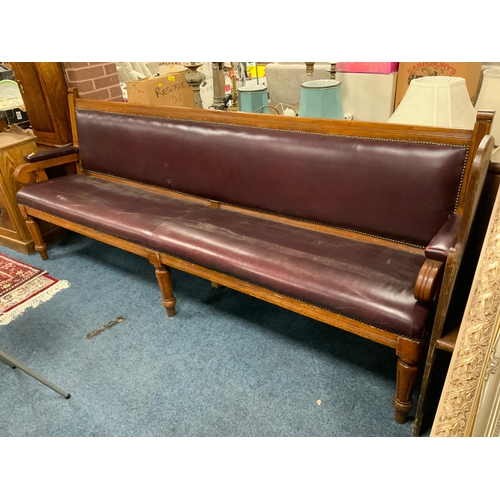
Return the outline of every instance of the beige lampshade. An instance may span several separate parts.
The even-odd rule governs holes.
[[[490,133],[495,139],[495,145],[500,147],[500,120],[497,115],[500,114],[500,69],[488,69],[483,72],[483,80],[476,104],[476,110],[495,110],[495,115],[492,122]]]
[[[471,102],[467,89],[465,79],[458,77],[436,76],[430,76],[412,80],[400,104],[388,121],[394,123],[466,129],[473,129],[476,119],[476,112]]]

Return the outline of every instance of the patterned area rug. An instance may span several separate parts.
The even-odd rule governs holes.
[[[60,281],[48,275],[46,271],[36,268],[17,260],[4,255],[0,253],[0,325],[5,325],[9,323],[24,312],[27,308],[32,307],[34,308],[53,297],[59,291],[70,286],[67,281]]]

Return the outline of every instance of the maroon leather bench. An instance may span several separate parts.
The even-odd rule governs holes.
[[[412,394],[427,340],[433,328],[441,329],[491,154],[493,140],[487,135],[492,114],[481,113],[473,131],[226,112],[185,108],[165,108],[71,99],[75,146],[34,156],[15,171],[18,181],[26,185],[18,191],[17,200],[42,258],[48,257],[37,223],[39,218],[148,258],[155,268],[165,309],[173,317],[176,303],[170,275],[171,267],[200,276],[215,284],[227,286],[393,348],[397,355],[397,387],[393,402],[397,421],[403,424],[412,405]],[[78,174],[48,178],[45,168],[77,162]]]

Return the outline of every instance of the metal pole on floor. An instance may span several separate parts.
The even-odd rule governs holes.
[[[63,390],[40,375],[25,365],[9,355],[3,351],[0,350],[0,361],[2,361],[8,365],[12,368],[18,368],[29,375],[67,399],[71,398],[70,394]]]

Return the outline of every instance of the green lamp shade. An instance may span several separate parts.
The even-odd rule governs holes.
[[[301,86],[299,110],[299,116],[310,117],[328,118],[333,119],[344,119],[341,94],[341,82],[334,80],[328,80],[324,79],[305,82]]]
[[[266,85],[248,85],[238,88],[238,109],[243,112],[260,113],[269,113],[268,96],[268,90]]]

